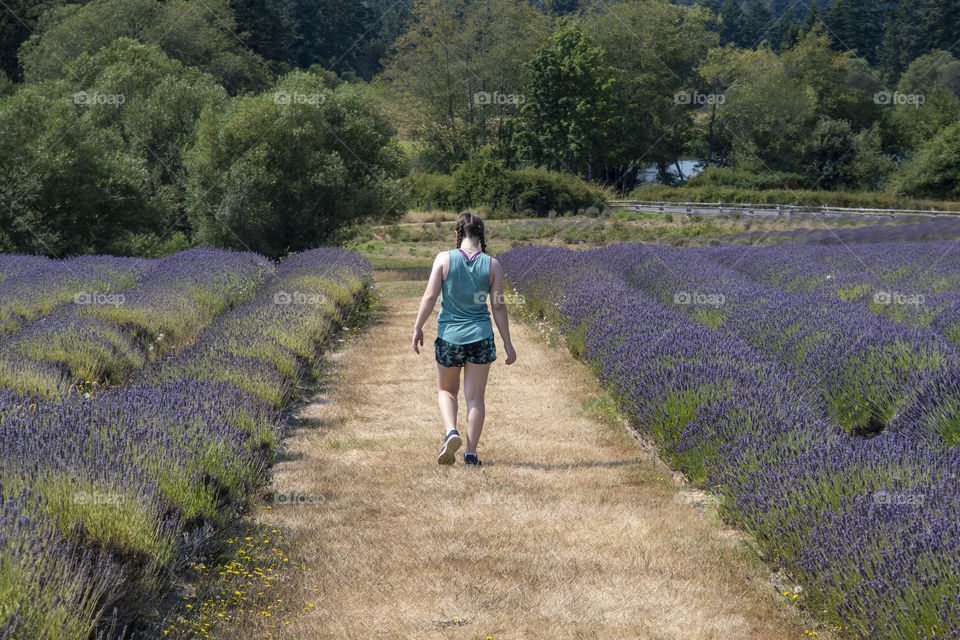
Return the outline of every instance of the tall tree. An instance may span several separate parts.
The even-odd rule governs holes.
[[[616,70],[608,64],[603,50],[592,43],[579,28],[564,23],[546,46],[540,49],[529,63],[529,77],[524,91],[526,99],[519,115],[516,142],[522,157],[552,169],[563,170],[591,179],[600,176],[616,159],[618,122],[617,104],[615,90]]]
[[[876,65],[879,59],[883,33],[886,3],[879,0],[836,0],[827,13],[824,19],[835,46],[839,50],[851,50],[864,57],[871,65]]]
[[[468,3],[463,0],[420,0],[416,6],[410,30],[397,41],[394,52],[386,62],[383,78],[392,84],[399,102],[401,122],[424,146],[424,160],[430,170],[445,170],[466,158],[469,152],[487,144],[502,147],[508,134],[505,127],[506,119],[517,112],[524,100],[525,63],[548,38],[548,19],[523,0],[492,0]]]
[[[932,48],[927,30],[928,25],[924,9],[924,0],[900,0],[894,4],[887,21],[880,56],[880,63],[885,73],[894,78],[900,73],[915,59]]]
[[[588,16],[580,23],[584,32],[606,52],[606,58],[619,72],[615,87],[621,119],[617,139],[622,150],[605,179],[625,190],[632,187],[639,170],[654,165],[663,167],[674,166],[689,152],[693,119],[704,107],[700,99],[706,91],[696,83],[694,70],[697,64],[718,41],[716,17],[702,7],[684,7],[665,0],[636,0],[611,5],[606,11]]]

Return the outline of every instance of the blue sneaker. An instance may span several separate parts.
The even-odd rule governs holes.
[[[476,453],[464,453],[464,464],[468,466],[475,466],[479,467],[483,465]]]
[[[445,438],[441,451],[438,457],[438,463],[442,465],[452,465],[455,461],[455,454],[462,444],[462,438],[456,430],[451,430]]]

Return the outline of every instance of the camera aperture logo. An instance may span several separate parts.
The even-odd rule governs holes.
[[[908,94],[897,91],[891,93],[887,91],[879,91],[874,94],[874,103],[880,105],[911,105],[917,108],[925,103],[925,94]]]
[[[924,494],[918,493],[877,491],[872,494],[873,504],[880,505],[903,506],[923,506],[925,499]]]
[[[104,94],[97,92],[89,93],[85,91],[80,91],[73,94],[73,100],[74,104],[91,106],[96,105],[109,105],[118,107],[126,102],[125,94]]]
[[[523,295],[518,293],[512,292],[500,294],[495,294],[492,292],[478,292],[474,294],[474,304],[487,304],[488,302],[495,305],[506,304],[523,306],[525,303],[525,299]]]
[[[679,91],[674,94],[674,100],[675,104],[680,105],[704,106],[711,105],[723,105],[725,101],[725,95],[720,93],[702,93],[695,91]]]

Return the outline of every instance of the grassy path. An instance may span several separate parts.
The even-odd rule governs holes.
[[[486,426],[480,449],[484,470],[438,466],[435,459],[441,436],[436,400],[432,350],[433,320],[425,328],[428,351],[417,357],[408,344],[423,282],[380,282],[384,294],[378,318],[356,342],[331,355],[342,378],[300,411],[305,426],[294,430],[274,471],[271,490],[322,495],[317,504],[287,505],[254,516],[285,527],[289,554],[311,570],[290,572],[281,595],[294,613],[280,638],[494,638],[783,639],[805,637],[796,612],[766,582],[760,567],[745,558],[736,536],[676,499],[680,492],[670,473],[623,429],[588,409],[601,394],[590,374],[562,348],[545,345],[532,327],[514,320],[512,328],[519,362],[506,368],[500,342],[488,389]],[[262,629],[248,629],[241,637],[262,638]]]

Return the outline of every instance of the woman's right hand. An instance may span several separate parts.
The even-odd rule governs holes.
[[[423,345],[423,333],[422,328],[415,328],[414,330],[412,342],[414,352],[420,355],[420,349]]]
[[[503,345],[507,355],[505,364],[509,365],[515,362],[517,358],[517,355],[512,343],[507,343]]]

